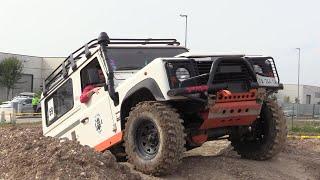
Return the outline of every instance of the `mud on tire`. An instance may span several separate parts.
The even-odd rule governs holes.
[[[136,169],[146,174],[161,175],[167,174],[173,171],[179,164],[183,156],[184,150],[185,140],[184,127],[178,113],[176,113],[174,109],[165,104],[157,102],[141,102],[134,107],[127,118],[124,135],[124,144],[126,153],[128,157],[128,161],[135,166]]]
[[[253,128],[254,135],[246,135],[242,137],[238,137],[237,135],[230,136],[231,144],[236,152],[243,158],[258,160],[266,160],[271,158],[281,151],[285,143],[286,139],[287,132],[285,119],[282,111],[275,101],[267,99],[263,105],[260,116]]]

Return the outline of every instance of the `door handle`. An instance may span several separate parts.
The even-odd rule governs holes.
[[[79,121],[84,124],[88,122],[90,120],[88,119],[90,118],[86,117],[81,120]]]

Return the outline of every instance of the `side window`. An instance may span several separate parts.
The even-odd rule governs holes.
[[[27,99],[23,102],[26,104],[31,104],[32,103],[32,99]]]
[[[82,69],[81,69],[80,73],[81,77],[81,89],[83,90],[86,86],[90,85],[99,86],[103,86],[103,85],[105,82],[105,78],[101,69],[101,67],[99,63],[97,58],[95,58]]]
[[[46,118],[47,126],[51,125],[54,122],[66,113],[73,108],[74,104],[73,90],[72,81],[70,78],[51,95],[45,100],[46,112]]]

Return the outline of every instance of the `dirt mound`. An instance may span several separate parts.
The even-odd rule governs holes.
[[[140,179],[139,175],[130,171],[130,169],[125,165],[117,163],[114,156],[108,151],[104,153],[95,152],[93,149],[87,146],[83,146],[76,142],[63,139],[59,140],[54,138],[46,137],[42,136],[41,127],[28,127],[11,126],[7,127],[0,127],[0,179]]]

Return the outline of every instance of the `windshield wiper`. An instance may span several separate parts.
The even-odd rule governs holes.
[[[116,69],[117,70],[136,70],[137,68],[137,70],[142,68],[138,66],[123,66]]]

